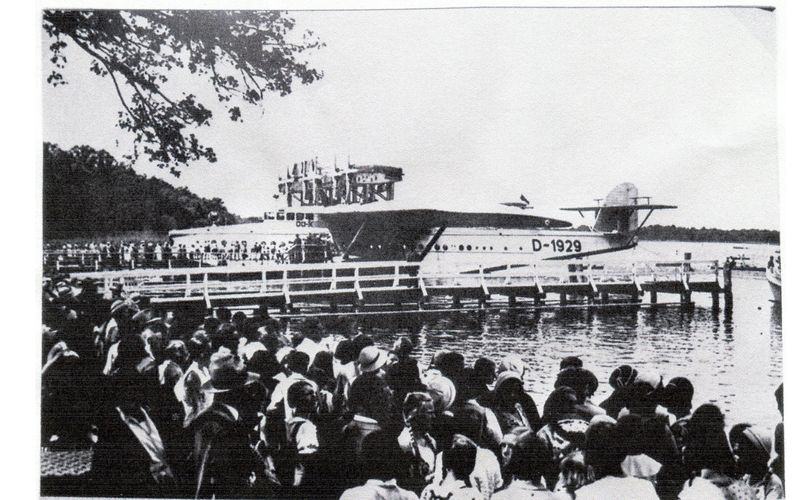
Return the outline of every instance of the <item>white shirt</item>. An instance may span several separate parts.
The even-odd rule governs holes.
[[[312,454],[318,451],[319,445],[316,426],[310,421],[301,417],[293,417],[286,422],[289,424],[294,424],[299,423],[300,426],[295,435],[295,443],[297,448],[298,454],[305,455]]]
[[[287,420],[291,417],[292,411],[288,404],[288,400],[287,396],[288,390],[294,383],[301,381],[309,383],[313,388],[315,393],[318,392],[318,387],[315,383],[299,373],[293,373],[288,376],[283,377],[275,388],[271,396],[270,403],[268,407],[268,411],[275,410],[283,399],[285,413]],[[278,375],[274,378],[278,379]]]
[[[606,500],[610,499],[619,500],[659,500],[653,484],[646,480],[632,477],[623,477],[608,476],[576,490],[576,500]]]
[[[484,448],[478,447],[476,453],[475,466],[470,476],[470,482],[482,495],[484,499],[490,499],[494,492],[501,488],[503,484],[503,480],[499,463],[495,455],[491,451]],[[440,452],[436,457],[433,484],[438,484],[442,481],[443,474],[442,453]]]

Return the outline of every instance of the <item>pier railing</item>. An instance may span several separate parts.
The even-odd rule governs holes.
[[[531,297],[538,301],[551,293],[560,294],[563,303],[567,294],[591,297],[619,294],[635,297],[650,291],[652,303],[656,293],[679,293],[683,302],[692,291],[719,292],[723,290],[720,280],[721,268],[716,261],[682,260],[678,261],[639,261],[630,263],[577,261],[569,263],[545,261],[534,265],[509,265],[504,268],[492,267],[490,272],[480,267],[469,273],[440,273],[424,270],[420,264],[403,261],[379,262],[351,262],[263,266],[255,263],[227,267],[171,269],[140,269],[125,271],[105,271],[72,274],[76,278],[97,280],[101,292],[109,292],[119,286],[127,293],[137,293],[150,297],[156,302],[203,302],[209,307],[216,303],[258,303],[264,299],[273,299],[282,304],[301,302],[358,302],[377,298],[389,302],[414,297],[422,302],[432,295],[485,299],[494,295],[506,295],[510,297]]]

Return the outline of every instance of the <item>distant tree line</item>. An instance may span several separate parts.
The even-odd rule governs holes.
[[[734,229],[728,230],[702,227],[698,229],[694,227],[689,228],[672,225],[667,226],[657,225],[649,225],[642,228],[638,234],[641,240],[658,240],[720,242],[743,243],[757,243],[780,244],[780,232],[776,230],[754,229]]]
[[[118,161],[106,151],[94,149],[88,146],[76,146],[66,151],[51,143],[44,143],[43,168],[43,220],[45,240],[87,237],[133,231],[151,231],[162,233],[174,229],[209,225],[215,213],[217,224],[229,224],[239,222],[239,217],[229,212],[220,198],[204,199],[183,187],[177,188],[162,180],[137,174],[131,167]]]

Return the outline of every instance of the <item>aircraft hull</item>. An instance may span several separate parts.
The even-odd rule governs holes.
[[[320,214],[320,221],[328,229],[339,248],[352,260],[405,260],[422,262],[422,270],[430,272],[473,272],[480,268],[486,272],[499,271],[509,267],[530,266],[547,260],[565,260],[593,256],[634,246],[629,235],[601,233],[542,227],[545,221],[552,225],[552,221],[537,217],[490,214],[449,213],[458,216],[443,216],[427,211],[414,211]]]

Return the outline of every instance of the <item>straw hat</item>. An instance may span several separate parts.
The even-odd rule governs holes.
[[[358,357],[358,365],[361,372],[366,373],[376,371],[385,365],[388,360],[387,354],[385,351],[374,346],[367,346],[362,349]]]

